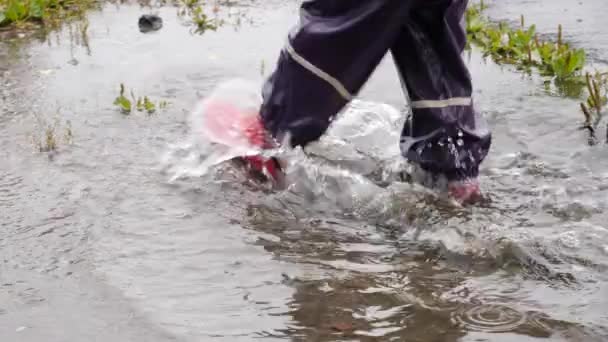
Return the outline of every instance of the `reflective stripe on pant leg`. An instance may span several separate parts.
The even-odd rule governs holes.
[[[283,139],[285,135],[289,135],[292,145],[304,145],[319,138],[326,130],[333,117],[355,96],[391,46],[399,33],[413,0],[318,0],[305,2],[302,6],[300,25],[290,33],[289,41],[279,58],[276,69],[264,86],[263,93],[264,102],[261,109],[262,118],[267,129],[278,139]]]
[[[471,98],[472,88],[469,72],[461,56],[466,36],[460,24],[466,5],[465,0],[444,0],[421,5],[412,9],[412,17],[391,49],[411,101],[412,115],[406,122],[403,130],[401,147],[404,155],[411,161],[418,164],[424,169],[436,174],[442,174],[451,180],[477,177],[479,165],[485,157],[490,147],[491,137],[484,120],[476,112]]]

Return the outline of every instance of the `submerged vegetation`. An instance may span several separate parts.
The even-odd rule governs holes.
[[[482,14],[486,7],[483,1],[479,3],[469,5],[466,14],[466,28],[468,41],[481,49],[485,56],[491,57],[496,63],[514,65],[518,69],[529,73],[534,70],[544,77],[546,86],[554,86],[562,96],[579,97],[583,96],[583,91],[587,91],[587,99],[581,103],[580,107],[585,119],[582,127],[590,132],[589,144],[596,144],[596,131],[601,121],[604,108],[607,102],[608,80],[608,72],[597,72],[593,75],[585,70],[586,54],[584,50],[573,48],[563,41],[563,27],[558,24],[556,41],[543,41],[537,36],[535,24],[526,28],[524,15],[520,16],[520,27],[513,28],[503,22],[497,23],[492,22]],[[608,143],[608,128],[606,138]]]
[[[162,100],[157,104],[153,102],[146,96],[141,97],[136,97],[132,89],[130,93],[131,99],[127,98],[125,95],[126,90],[124,84],[120,84],[120,90],[119,95],[114,101],[114,105],[118,107],[123,114],[127,115],[131,114],[133,108],[140,112],[146,111],[148,114],[152,114],[156,112],[157,107],[160,109],[164,109],[168,104],[166,101]]]
[[[245,22],[252,23],[252,20],[248,17],[246,9],[237,10],[236,2],[229,0],[216,0],[212,2],[204,0],[172,0],[172,3],[178,7],[178,16],[184,20],[193,27],[193,33],[200,34],[210,31],[214,31],[226,25],[237,29]]]
[[[529,71],[533,68],[537,69],[541,75],[551,77],[557,84],[571,82],[584,84],[581,72],[584,68],[586,56],[584,50],[572,48],[562,40],[562,28],[559,24],[557,42],[551,42],[541,41],[537,35],[535,24],[526,28],[524,17],[520,17],[520,28],[513,29],[504,23],[494,24],[482,15],[485,5],[481,3],[470,6],[467,11],[467,32],[469,41],[481,48],[485,55],[489,56],[498,63],[517,65],[519,69]]]
[[[179,0],[177,3],[180,8],[178,12],[178,15],[183,18],[185,17],[190,18],[191,23],[194,27],[194,33],[202,34],[208,31],[216,31],[219,26],[223,24],[223,22],[217,18],[211,18],[205,9],[204,5],[205,4],[198,0]],[[217,3],[212,10],[216,15],[219,9]]]
[[[23,27],[29,25],[41,25],[45,27],[54,27],[59,25],[62,21],[72,18],[82,18],[87,10],[91,8],[96,4],[96,0],[0,0],[0,27],[12,26],[15,27]]]
[[[36,116],[37,121],[36,132],[32,133],[32,142],[38,152],[44,153],[48,153],[57,151],[62,143],[66,145],[72,144],[73,140],[73,133],[70,121],[63,123],[58,119],[56,119],[51,123],[46,120]]]
[[[596,73],[594,77],[587,73],[586,76],[586,84],[588,95],[587,101],[580,103],[581,110],[585,118],[582,128],[588,130],[589,134],[589,144],[593,145],[597,143],[597,139],[596,132],[602,118],[604,106],[608,103],[608,73]],[[607,126],[606,135],[606,141],[608,144],[608,128]]]
[[[215,0],[212,5],[210,1],[200,0],[173,0],[178,7],[178,16],[187,20],[189,24],[193,26],[193,32],[197,34],[202,34],[208,31],[215,31],[219,28],[227,24],[231,25],[235,27],[239,27],[244,16],[244,12],[234,12],[230,10],[233,4],[229,1],[225,0]],[[221,10],[226,8],[227,12],[220,15]],[[230,19],[237,18],[232,21]]]

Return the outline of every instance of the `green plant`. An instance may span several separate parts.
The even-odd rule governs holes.
[[[122,113],[125,114],[130,114],[132,109],[132,105],[130,100],[124,96],[125,90],[124,84],[120,83],[120,92],[118,97],[114,100],[113,104],[119,107]]]
[[[29,14],[27,3],[23,1],[15,0],[8,0],[4,6],[4,10],[0,12],[0,24],[7,24],[13,22],[19,22],[24,20],[28,18],[28,12]]]
[[[178,16],[184,18],[188,24],[193,26],[193,32],[197,34],[203,34],[208,31],[216,31],[219,27],[223,26],[227,23],[225,19],[221,18],[219,14],[221,5],[227,6],[231,6],[231,2],[227,1],[215,1],[214,5],[212,3],[200,0],[174,0],[174,3],[178,5]],[[230,23],[235,27],[240,27],[240,17],[236,17],[236,22]],[[234,13],[230,12],[225,15],[226,16],[232,18]]]
[[[602,85],[606,86],[606,81],[605,74],[597,73],[595,77],[592,77],[588,72],[585,77],[587,90],[589,94],[586,102],[581,102],[580,104],[581,110],[585,118],[585,120],[582,127],[588,130],[590,134],[590,139],[595,140],[595,132],[601,120],[604,106],[608,103],[608,98],[605,90],[602,90]]]
[[[132,101],[125,96],[126,89],[125,86],[121,82],[119,96],[115,98],[113,104],[118,107],[121,112],[126,115],[130,114],[134,108],[140,112],[146,111],[148,114],[152,114],[156,112],[157,104],[150,100],[148,96],[136,97],[132,89],[130,93]],[[162,109],[167,108],[168,102],[164,100],[158,102],[158,108]]]
[[[524,15],[520,17],[520,28],[513,29],[503,23],[495,24],[490,23],[482,14],[482,5],[473,5],[467,11],[467,32],[469,39],[482,48],[485,55],[490,56],[498,63],[504,63],[516,65],[519,69],[530,70],[535,67],[543,76],[553,77],[556,86],[560,89],[573,89],[562,92],[569,95],[573,94],[578,95],[584,83],[580,74],[585,64],[585,51],[581,49],[571,49],[568,44],[564,44],[562,39],[563,31],[562,26],[558,25],[557,43],[541,42],[536,34],[536,28],[534,24],[526,28]]]
[[[468,40],[482,49],[485,56],[490,56],[498,63],[506,63],[515,65],[519,68],[527,70],[536,69],[543,76],[547,77],[544,83],[547,90],[557,88],[559,94],[563,96],[578,97],[582,96],[585,88],[588,95],[585,101],[580,104],[585,120],[583,127],[590,131],[590,144],[595,140],[595,132],[603,114],[603,109],[607,103],[608,73],[598,73],[594,76],[588,74],[583,78],[581,74],[585,66],[586,54],[583,49],[573,49],[563,41],[563,25],[558,25],[556,42],[541,41],[536,34],[536,30],[533,24],[526,30],[524,15],[520,16],[520,28],[512,29],[503,23],[493,24],[482,15],[485,7],[482,2],[478,4],[472,4],[467,8],[466,15],[467,23],[466,27]]]
[[[466,30],[471,40],[478,40],[482,38],[482,31],[484,28],[485,24],[480,15],[480,11],[474,9],[466,12]]]
[[[204,11],[202,7],[199,6],[192,9],[191,16],[193,22],[196,28],[195,32],[201,34],[209,30],[216,31],[218,26],[214,19],[210,19]]]
[[[554,74],[558,81],[563,81],[575,78],[583,68],[585,64],[586,56],[584,49],[576,49],[572,50],[566,47],[567,48],[558,48],[558,52],[553,54],[550,66],[553,74]]]
[[[483,39],[480,41],[484,44],[482,45],[485,49],[485,54],[490,55],[497,61],[501,59],[504,54],[505,50],[503,39],[505,33],[501,25],[497,28],[490,27],[485,30]]]
[[[536,30],[535,25],[531,25],[527,30],[520,29],[513,31],[508,32],[508,48],[512,58],[516,60],[518,64],[531,65],[533,64],[532,55],[533,40],[535,36]],[[522,21],[523,24],[523,18]]]
[[[540,62],[540,70],[542,75],[549,76],[552,74],[551,66],[554,54],[556,49],[555,44],[544,42],[540,43],[537,37],[535,39],[535,49],[540,59],[539,64]]]
[[[0,0],[0,26],[15,25],[21,25],[27,22],[33,22],[41,24],[45,26],[57,26],[62,20],[81,15],[86,9],[91,8],[96,0]]]
[[[136,107],[138,111],[146,111],[150,114],[154,113],[156,109],[156,105],[152,102],[151,102],[147,96],[142,97],[144,98],[138,98]]]
[[[484,54],[492,57],[496,62],[512,64],[524,69],[537,68],[542,75],[555,77],[557,82],[571,82],[580,79],[580,72],[583,68],[585,63],[585,51],[581,49],[572,49],[562,41],[563,30],[561,25],[558,26],[558,33],[557,44],[545,42],[541,42],[536,34],[536,26],[532,25],[526,29],[524,15],[520,17],[520,28],[512,29],[502,23],[496,25],[489,22],[482,14],[483,4],[469,6],[467,10],[467,34],[469,39],[482,48]]]

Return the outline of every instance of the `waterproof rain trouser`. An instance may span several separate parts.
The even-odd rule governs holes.
[[[462,180],[477,177],[479,166],[490,148],[491,134],[482,118],[478,115],[473,106],[471,77],[462,57],[466,39],[463,23],[467,0],[309,0],[302,4],[299,24],[290,32],[286,45],[280,54],[276,69],[264,84],[261,114],[264,126],[278,141],[288,136],[292,146],[303,146],[322,137],[333,119],[356,95],[389,50],[396,64],[412,110],[403,128],[400,146],[404,157],[431,174],[442,175],[449,180]]]

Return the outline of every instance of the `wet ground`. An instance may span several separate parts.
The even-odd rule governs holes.
[[[131,5],[110,5],[90,13],[88,26],[78,22],[40,39],[4,39],[0,44],[0,334],[2,341],[236,341],[264,340],[327,341],[605,341],[608,337],[608,213],[608,150],[603,146],[587,147],[585,135],[576,128],[581,119],[576,100],[552,96],[544,90],[542,81],[487,62],[476,52],[466,54],[475,82],[477,103],[494,131],[494,146],[482,172],[483,187],[492,201],[481,206],[460,210],[444,206],[425,190],[402,183],[379,187],[371,174],[399,160],[397,146],[403,99],[393,66],[388,58],[352,107],[337,122],[319,150],[325,158],[308,158],[291,151],[298,163],[290,172],[298,178],[292,192],[268,193],[248,183],[226,164],[203,174],[199,155],[211,152],[192,143],[189,116],[194,105],[221,81],[235,77],[258,80],[269,71],[297,14],[297,2],[267,1],[234,6],[230,13],[243,16],[240,26],[228,25],[200,37],[181,22],[174,7],[152,9]],[[584,18],[582,30],[565,24],[580,15],[560,14],[571,42],[589,48],[596,63],[606,56],[608,33],[600,19],[602,0],[573,5]],[[553,27],[566,1],[508,1],[492,4],[491,15],[523,12],[542,29]],[[171,102],[167,108],[152,115],[137,112],[125,117],[112,104],[121,82],[139,94]],[[55,154],[39,153],[35,142],[48,124],[55,125],[59,148]],[[156,11],[164,18],[164,29],[144,35],[137,30],[138,16]],[[73,136],[71,144],[65,144],[68,126]]]

